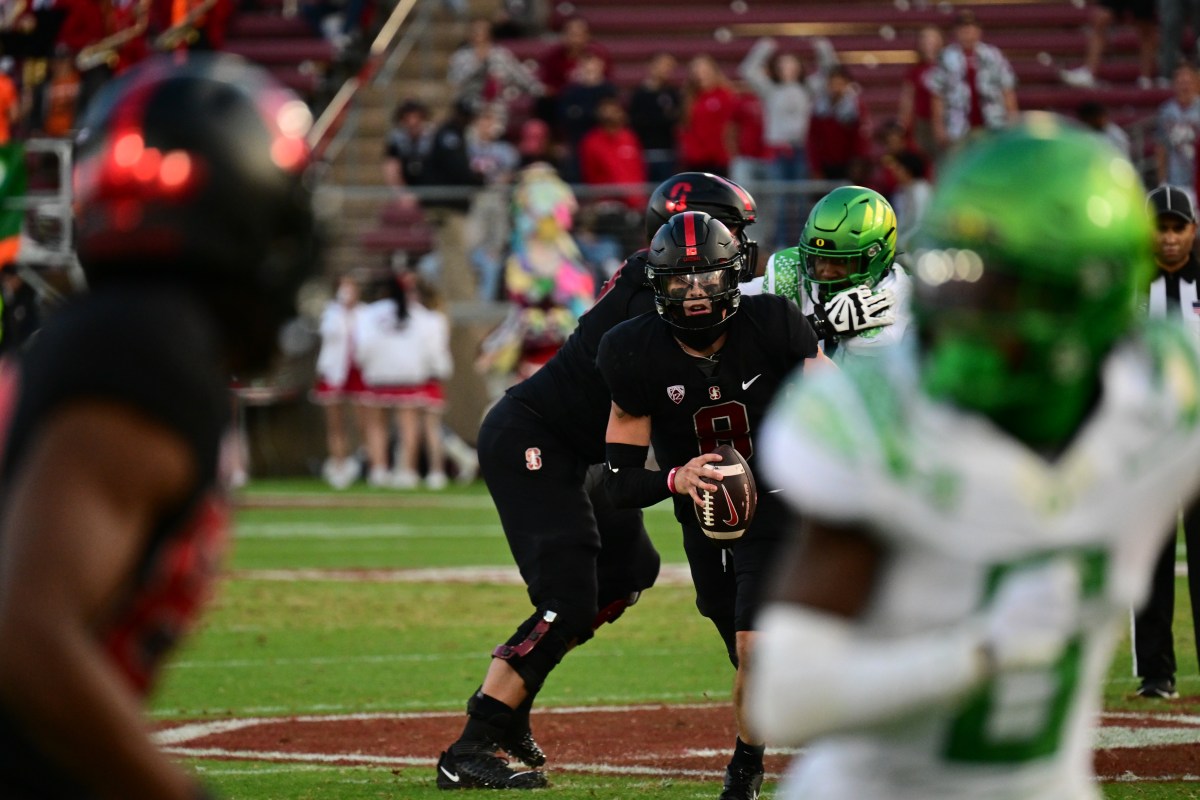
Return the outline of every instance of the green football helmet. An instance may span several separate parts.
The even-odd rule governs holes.
[[[1134,327],[1140,300],[1153,276],[1150,223],[1141,182],[1129,161],[1097,135],[1051,113],[1027,113],[1017,124],[969,144],[941,170],[936,190],[915,237],[913,314],[921,350],[922,384],[929,395],[983,414],[1027,445],[1056,448],[1069,440],[1096,398],[1102,361],[1118,339]]]
[[[813,207],[807,219],[798,245],[800,256],[800,277],[811,300],[819,302],[845,289],[860,285],[875,286],[892,266],[896,253],[897,221],[893,208],[881,194],[869,188],[851,185],[837,188],[826,195]]]

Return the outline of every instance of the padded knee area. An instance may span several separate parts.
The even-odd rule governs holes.
[[[596,613],[595,609],[581,609],[550,601],[539,606],[538,610],[522,624],[508,641],[493,652],[493,656],[505,660],[522,679],[528,692],[538,692],[549,674],[570,649],[593,636],[591,625]]]
[[[697,598],[697,607],[701,614],[707,618],[713,623],[726,646],[728,656],[732,665],[737,668],[739,664],[736,643],[736,626],[733,609],[725,606],[712,606],[704,604]]]

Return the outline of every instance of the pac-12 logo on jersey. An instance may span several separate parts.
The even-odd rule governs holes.
[[[673,385],[666,388],[668,396],[677,405],[681,403],[685,395],[685,387],[682,385]]]
[[[526,468],[531,471],[535,471],[541,469],[543,463],[540,448],[532,447],[525,450],[525,460]]]
[[[708,395],[711,400],[719,400],[721,396],[720,386],[710,386],[708,389]]]

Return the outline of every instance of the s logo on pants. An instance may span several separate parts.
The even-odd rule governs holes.
[[[525,450],[525,458],[526,468],[532,471],[539,470],[542,466],[541,449],[536,447],[532,447]]]

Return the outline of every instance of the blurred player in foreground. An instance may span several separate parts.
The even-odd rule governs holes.
[[[1195,490],[1200,470],[1200,362],[1182,330],[1144,324],[1137,307],[1149,281],[1150,226],[1139,180],[1129,162],[1107,143],[1051,114],[1030,114],[1012,128],[980,138],[945,166],[914,255],[914,318],[918,347],[913,360],[863,360],[803,381],[773,408],[764,432],[764,470],[806,520],[773,582],[773,601],[764,608],[750,696],[751,715],[771,744],[805,746],[779,793],[786,798],[918,800],[932,797],[1079,800],[1101,797],[1092,773],[1092,728],[1116,640],[1132,606],[1140,604],[1176,499]]]
[[[194,800],[206,796],[196,780],[162,754],[152,741],[141,709],[167,654],[194,621],[213,581],[227,536],[228,504],[222,482],[222,440],[229,441],[229,374],[249,375],[266,367],[274,354],[279,324],[293,314],[295,293],[314,261],[313,224],[305,173],[310,154],[304,138],[312,120],[306,104],[259,69],[233,57],[199,57],[186,61],[163,57],[131,71],[96,97],[82,126],[75,160],[77,250],[91,289],[54,315],[22,360],[0,364],[0,708],[0,796],[7,798],[121,798]]]

